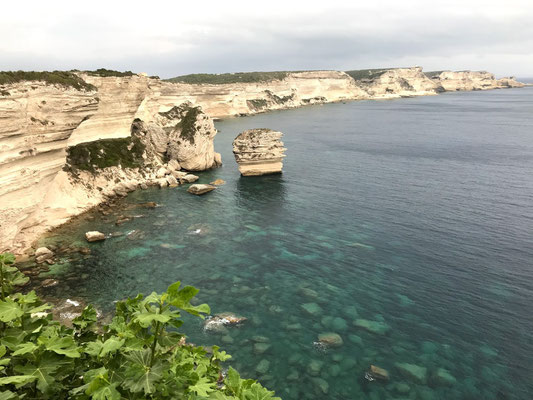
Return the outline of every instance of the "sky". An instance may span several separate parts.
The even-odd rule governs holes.
[[[313,70],[319,69],[342,70],[421,65],[426,70],[487,70],[501,76],[533,77],[533,0],[447,0],[380,0],[234,1],[225,0],[123,1],[31,1],[3,3],[0,27],[0,70],[59,70],[104,68],[147,73],[165,78],[192,73],[216,73],[250,71]]]

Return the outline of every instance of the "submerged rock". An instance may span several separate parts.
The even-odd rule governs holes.
[[[92,242],[105,240],[105,238],[106,238],[104,233],[97,231],[90,231],[85,233],[85,235],[88,242]]]
[[[282,133],[268,129],[251,129],[243,132],[237,136],[233,142],[233,151],[236,161],[239,165],[239,170],[242,176],[256,176],[270,174],[281,173],[283,165],[282,162],[285,150],[281,141]]]
[[[390,330],[390,326],[384,322],[361,319],[354,320],[354,326],[364,329],[370,332],[375,334],[384,335]]]
[[[211,185],[205,184],[194,184],[189,187],[187,191],[192,194],[197,195],[202,195],[209,192],[214,190],[217,187]]]
[[[268,360],[264,359],[262,359],[256,367],[256,372],[258,372],[260,374],[264,374],[269,371],[270,363]]]
[[[395,363],[395,366],[398,370],[404,377],[412,380],[420,384],[426,384],[427,380],[427,368],[413,364],[407,363]]]
[[[313,316],[317,316],[321,314],[322,313],[322,309],[321,308],[318,304],[314,303],[306,303],[301,306],[305,312],[306,311],[309,314]]]
[[[389,375],[388,371],[384,369],[374,365],[370,365],[370,366],[369,370],[365,373],[365,377],[366,379],[371,381],[376,380],[388,381],[389,379]]]
[[[223,185],[226,183],[223,179],[217,179],[214,181],[209,183],[212,185],[218,186]]]
[[[272,344],[261,342],[259,342],[254,344],[253,349],[255,354],[262,354],[266,352],[270,349],[271,345]]]
[[[454,386],[457,382],[456,378],[447,370],[443,368],[439,368],[433,377],[433,381],[437,384],[443,386]]]
[[[318,336],[318,342],[326,347],[338,347],[343,345],[343,341],[341,337],[341,336],[336,333],[330,332],[326,333],[323,333]]]

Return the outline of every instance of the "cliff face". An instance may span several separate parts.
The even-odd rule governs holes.
[[[140,183],[160,184],[156,171],[167,161],[174,160],[176,166],[192,170],[204,170],[221,164],[220,156],[214,152],[213,139],[216,133],[212,120],[199,108],[187,104],[180,107],[156,106],[156,98],[150,84],[160,85],[159,81],[140,76],[118,78],[84,77],[97,87],[98,91],[87,92],[36,82],[26,82],[1,86],[0,96],[0,251],[9,249],[18,253],[30,246],[42,233],[114,195],[128,189],[138,187]],[[144,125],[152,139],[158,131],[158,140],[165,145],[157,158],[156,153],[144,154],[144,149],[150,145],[148,137],[136,136],[138,142],[130,142],[133,122]],[[151,113],[143,107],[149,97],[153,105]],[[132,151],[139,148],[143,150],[132,158]],[[125,157],[115,157],[115,153]]]
[[[290,73],[285,79],[266,82],[248,83],[213,84],[191,84],[160,82],[159,93],[155,93],[157,104],[166,105],[187,101],[201,105],[207,114],[213,117],[222,117],[260,112],[270,110],[292,108],[310,104],[333,102],[359,98],[369,98],[368,94],[349,76],[343,72],[335,71],[314,71],[310,72]],[[152,108],[149,101],[146,108]]]
[[[12,241],[22,225],[34,225],[39,223],[30,217],[41,206],[51,184],[64,165],[67,143],[74,130],[85,120],[97,112],[98,104],[96,92],[87,92],[51,86],[40,82],[26,82],[9,86],[8,94],[0,97],[0,250],[12,247]]]
[[[436,84],[440,84],[446,91],[460,91],[483,90],[517,87],[522,87],[525,85],[519,82],[518,82],[512,77],[498,79],[491,73],[484,71],[444,71],[432,78],[432,79]]]
[[[434,95],[441,91],[440,85],[427,77],[422,71],[422,67],[415,67],[411,68],[400,68],[387,70],[373,79],[364,79],[359,81],[361,85],[370,96],[374,98],[391,98],[411,96],[430,95]]]

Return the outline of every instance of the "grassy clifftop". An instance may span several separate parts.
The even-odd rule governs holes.
[[[46,71],[0,71],[0,85],[11,84],[27,81],[40,81],[48,84],[57,85],[65,87],[71,87],[75,89],[89,91],[96,90],[96,87],[86,82],[73,72],[61,71],[54,71],[50,72]]]
[[[177,83],[198,84],[221,84],[244,83],[267,82],[275,80],[281,80],[287,77],[289,73],[294,71],[273,71],[271,72],[242,72],[234,73],[212,74],[201,73],[199,74],[192,74],[180,76],[174,78],[166,79],[166,81]]]
[[[388,70],[396,69],[398,68],[382,68],[380,69],[371,69],[355,70],[345,71],[345,73],[352,77],[352,78],[356,80],[371,79],[378,77]]]

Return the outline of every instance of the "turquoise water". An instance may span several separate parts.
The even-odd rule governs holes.
[[[44,295],[83,298],[108,311],[115,300],[140,292],[161,291],[177,279],[200,288],[200,301],[209,303],[214,313],[230,311],[249,318],[243,325],[218,333],[205,333],[199,320],[188,319],[187,335],[196,344],[219,344],[233,355],[233,363],[245,376],[258,378],[285,399],[530,399],[533,392],[533,175],[533,88],[483,92],[458,93],[389,101],[365,101],[309,107],[217,122],[216,149],[223,154],[224,167],[200,174],[202,184],[220,177],[228,183],[203,197],[189,195],[185,187],[137,191],[120,201],[109,216],[93,212],[59,229],[46,241],[84,245],[83,232],[96,229],[106,232],[141,230],[139,234],[118,237],[90,245],[90,256],[64,256],[65,263],[52,271],[61,284],[41,291]],[[282,130],[287,151],[283,175],[241,179],[231,152],[231,141],[241,130],[260,127]],[[323,350],[313,345],[320,333],[337,332],[344,342],[340,347]],[[370,363],[389,370],[390,382],[368,382],[363,377]],[[118,227],[113,223],[119,215],[143,215]],[[151,210],[131,206],[144,201],[155,201],[162,206]]]

